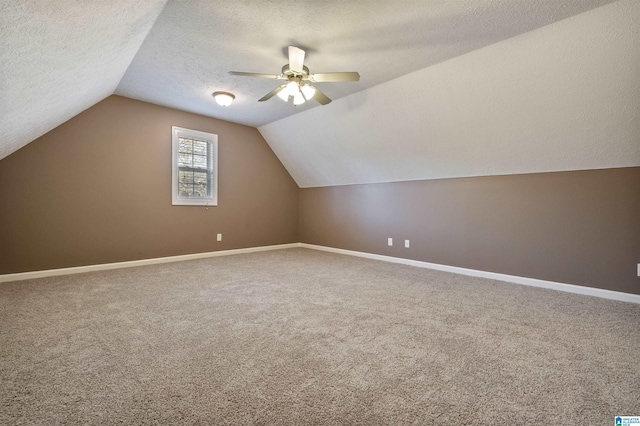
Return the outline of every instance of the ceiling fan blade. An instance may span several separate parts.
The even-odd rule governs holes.
[[[229,71],[229,74],[232,75],[243,76],[256,77],[274,79],[281,79],[281,76],[278,75],[268,74],[255,73],[245,72]]]
[[[273,90],[257,101],[260,102],[261,102],[269,100],[269,99],[277,94],[286,87],[286,85],[282,85]]]
[[[309,80],[316,82],[344,82],[359,81],[360,77],[359,72],[335,72],[331,73],[327,73],[313,74],[309,76]]]
[[[295,46],[288,46],[289,60],[289,69],[299,73],[303,73],[303,66],[305,55],[305,51]]]
[[[325,105],[331,102],[332,100],[319,90],[318,90],[316,86],[315,91],[315,93],[313,97],[314,99],[320,103],[320,104]]]

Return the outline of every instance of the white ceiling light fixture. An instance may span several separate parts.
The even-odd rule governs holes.
[[[316,90],[313,86],[309,84],[304,84],[306,85],[302,86],[301,90],[306,100],[312,99],[314,97]]]
[[[298,92],[293,98],[293,104],[296,106],[303,104],[305,102],[305,98],[302,93],[303,92]]]
[[[309,84],[303,84],[298,79],[294,79],[287,84],[279,87],[278,89],[277,96],[285,102],[289,102],[290,98],[293,98],[293,104],[296,106],[300,105],[313,98],[316,92],[315,88]]]
[[[214,92],[212,95],[218,104],[224,107],[231,105],[231,104],[235,98],[235,97],[232,93],[217,91],[219,92]]]
[[[293,96],[295,97],[300,91],[299,83],[296,81],[291,81],[286,85],[286,89],[288,92],[289,96]]]
[[[302,104],[309,100],[313,99],[316,89],[309,84],[302,85],[297,79],[295,79],[287,84],[283,85],[278,88],[277,96],[285,102],[289,102],[290,98],[293,98],[293,104],[297,106]]]
[[[288,102],[289,98],[289,94],[288,90],[284,90],[286,88],[286,85],[281,86],[281,87],[283,90],[280,90],[277,94],[277,96],[283,100],[284,102]]]

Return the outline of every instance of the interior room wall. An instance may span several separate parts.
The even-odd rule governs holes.
[[[116,96],[111,96],[0,161],[0,274],[86,265],[296,242],[298,229],[298,187],[256,129],[215,119]],[[171,206],[171,129],[172,125],[218,134],[219,141],[219,194],[217,207]],[[224,234],[221,242],[216,241],[216,233]]]
[[[300,242],[461,267],[631,293],[640,294],[640,278],[636,275],[640,258],[640,167],[415,181],[307,188],[300,189]],[[404,239],[410,239],[410,248],[404,248]],[[393,238],[394,246],[387,246],[388,237]]]

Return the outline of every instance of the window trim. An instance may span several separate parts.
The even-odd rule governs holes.
[[[218,135],[210,133],[172,126],[172,205],[212,206],[217,206],[218,198]],[[178,183],[178,161],[179,139],[181,137],[193,138],[206,141],[210,146],[212,150],[211,177],[211,197],[187,198],[183,198],[179,196]]]

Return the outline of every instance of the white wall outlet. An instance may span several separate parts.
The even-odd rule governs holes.
[[[222,235],[223,234],[219,233],[217,235],[217,241],[222,241]]]
[[[388,238],[388,246],[393,246],[393,240],[392,238]]]
[[[640,263],[638,263],[637,266],[637,274],[640,278]]]
[[[406,239],[404,244],[405,248],[410,248],[410,240]]]

